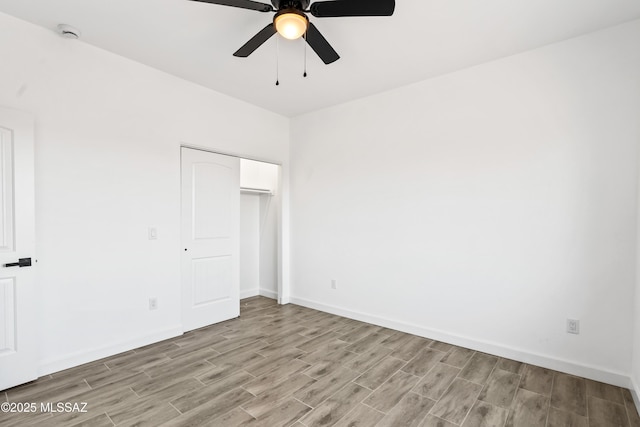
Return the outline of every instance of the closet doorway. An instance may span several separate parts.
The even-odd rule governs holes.
[[[241,299],[259,295],[278,300],[278,241],[280,196],[278,190],[279,184],[280,166],[274,164],[245,159],[240,159],[240,292]]]

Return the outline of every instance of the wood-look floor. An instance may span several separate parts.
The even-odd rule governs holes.
[[[48,376],[26,385],[0,392],[2,402],[87,402],[87,413],[0,414],[0,426],[223,426],[362,426],[527,426],[618,426],[639,427],[640,421],[628,390],[454,346],[293,305],[279,306],[272,300],[256,297],[242,301],[240,318],[191,332],[182,336]]]

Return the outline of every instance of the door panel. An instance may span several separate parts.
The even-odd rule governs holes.
[[[0,128],[0,252],[12,252],[14,249],[14,238],[13,234],[14,226],[13,216],[14,208],[13,192],[14,188],[13,183],[13,136],[11,130],[4,128]]]
[[[232,260],[230,256],[222,256],[218,257],[212,257],[193,260],[193,285],[194,305],[198,305],[225,300],[232,298],[233,283],[232,282]]]
[[[193,149],[182,148],[182,239],[183,243],[182,260],[182,296],[183,330],[188,331],[239,316],[239,219],[240,211],[239,162],[238,158]]]
[[[16,317],[15,308],[17,304],[14,278],[5,278],[0,280],[0,308],[2,308],[2,312],[0,312],[0,355],[9,354],[16,352]]]
[[[193,171],[193,239],[202,239],[229,238],[233,231],[231,227],[232,221],[229,207],[231,203],[232,195],[233,172],[232,168],[217,164],[209,163],[196,163],[192,165]]]
[[[17,263],[20,258],[31,258],[35,256],[34,219],[33,119],[31,115],[11,109],[0,108],[0,391],[33,380],[37,378],[37,341],[36,312],[37,303],[33,267],[7,267],[6,264]]]

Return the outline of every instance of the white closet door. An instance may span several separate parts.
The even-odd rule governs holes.
[[[238,158],[192,149],[182,148],[182,305],[184,332],[239,316],[239,270],[240,163]]]

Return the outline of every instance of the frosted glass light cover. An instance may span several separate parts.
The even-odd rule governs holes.
[[[294,40],[300,38],[307,30],[307,18],[297,13],[285,13],[275,17],[274,21],[277,32],[285,38],[287,39]]]

